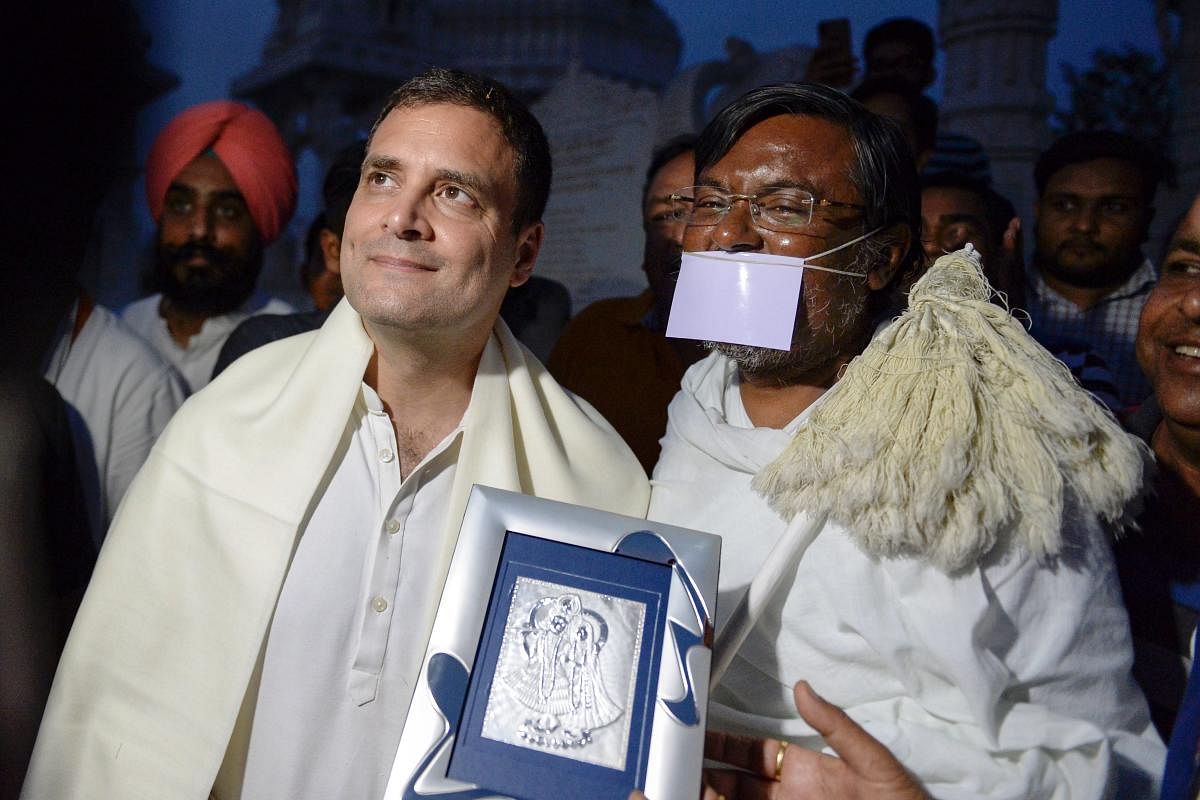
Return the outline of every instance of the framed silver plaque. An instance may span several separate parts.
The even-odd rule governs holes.
[[[636,787],[653,800],[692,800],[699,795],[720,539],[709,534],[476,485],[472,491],[384,800],[465,800],[488,797],[552,800],[576,797],[623,799]]]

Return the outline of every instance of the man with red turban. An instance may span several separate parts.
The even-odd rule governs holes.
[[[292,156],[274,124],[261,112],[233,101],[212,101],[182,111],[160,133],[151,150],[146,168],[146,191],[149,208],[157,226],[154,284],[158,293],[127,306],[122,318],[180,370],[192,393],[207,384],[222,344],[236,325],[252,314],[293,312],[287,303],[256,294],[255,288],[263,263],[263,248],[283,232],[296,206],[297,181]]]

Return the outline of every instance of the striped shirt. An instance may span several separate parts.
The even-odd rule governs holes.
[[[1065,341],[1080,344],[1101,357],[1113,374],[1121,405],[1127,407],[1139,405],[1152,391],[1137,361],[1135,351],[1135,342],[1141,310],[1157,278],[1157,271],[1147,258],[1122,285],[1085,311],[1050,288],[1035,267],[1027,270],[1027,304],[1032,323],[1031,334],[1052,352]]]

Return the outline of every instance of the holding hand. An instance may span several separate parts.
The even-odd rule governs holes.
[[[830,756],[772,739],[761,739],[711,731],[706,736],[706,757],[747,771],[707,770],[704,800],[763,798],[774,800],[807,800],[813,798],[856,800],[927,800],[927,796],[919,785],[889,751],[841,710],[818,696],[805,681],[799,681],[794,688],[795,703],[800,716],[817,731],[838,755]]]

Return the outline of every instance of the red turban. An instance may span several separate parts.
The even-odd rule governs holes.
[[[262,112],[233,101],[211,101],[186,109],[171,120],[157,137],[150,152],[146,168],[146,194],[152,216],[156,222],[161,218],[167,189],[182,169],[207,150],[212,150],[228,170],[242,194],[264,244],[276,240],[290,220],[296,205],[297,182],[294,164],[288,148],[275,126]]]

